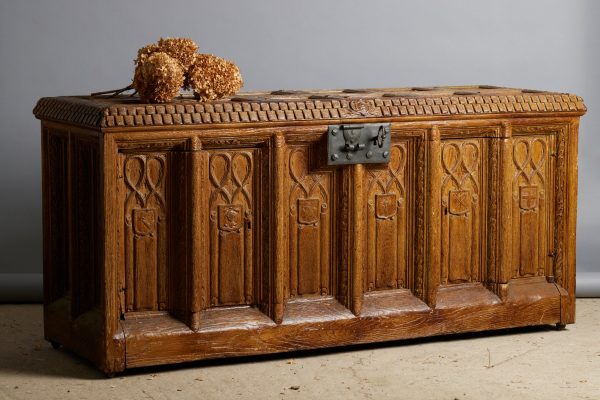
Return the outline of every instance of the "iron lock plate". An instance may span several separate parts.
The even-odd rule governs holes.
[[[333,125],[328,125],[328,165],[341,165],[371,163],[388,163],[390,156],[390,123],[372,124],[355,124]]]

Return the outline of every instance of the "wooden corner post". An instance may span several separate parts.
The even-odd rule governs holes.
[[[562,324],[570,324],[575,322],[576,272],[576,234],[577,212],[578,172],[578,151],[579,119],[574,119],[569,126],[568,138],[567,169],[567,208],[566,213],[567,217],[566,224],[567,237],[565,241],[567,250],[565,268],[563,272],[563,286],[567,291],[569,295],[568,305],[563,309]]]
[[[102,301],[104,324],[104,361],[101,367],[106,374],[110,375],[125,369],[125,338],[120,325],[120,312],[118,302],[119,296],[117,284],[117,239],[116,234],[117,214],[116,183],[118,171],[117,167],[118,159],[118,151],[116,142],[111,135],[103,134],[101,138],[101,162],[103,166],[102,185],[102,211],[101,218],[102,240],[102,273],[103,279],[102,283],[103,293]]]

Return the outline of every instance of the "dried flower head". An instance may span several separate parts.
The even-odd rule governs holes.
[[[148,56],[138,64],[136,68],[132,85],[138,92],[143,100],[153,103],[162,103],[171,101],[179,92],[184,80],[184,71],[179,62],[164,52],[155,52]]]
[[[155,44],[150,44],[139,49],[137,55],[137,57],[135,61],[135,65],[137,66],[144,62],[149,56],[159,51],[160,51],[159,46]]]
[[[194,90],[196,96],[203,101],[210,100],[214,100],[224,96],[232,95],[239,91],[243,85],[243,82],[239,68],[233,63],[220,57],[209,54],[197,54],[193,63],[188,72],[188,79],[190,87]]]
[[[161,38],[158,42],[159,51],[166,53],[173,58],[179,61],[184,69],[187,70],[194,61],[196,53],[198,50],[197,44],[192,40],[188,38]]]
[[[193,62],[198,48],[197,44],[193,40],[186,38],[162,38],[155,44],[150,44],[139,49],[135,63],[137,65],[138,65],[147,59],[151,54],[158,52],[163,52],[180,62],[182,67],[184,70],[188,69]]]
[[[180,89],[193,89],[197,98],[204,100],[213,100],[225,96],[234,94],[242,88],[243,83],[239,69],[235,64],[222,58],[208,54],[197,54],[198,48],[195,42],[187,38],[161,38],[157,43],[148,45],[139,49],[135,63],[136,67],[132,87],[137,90],[143,100],[156,103],[169,102],[178,94]]]

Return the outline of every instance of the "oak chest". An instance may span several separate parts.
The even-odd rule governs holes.
[[[541,324],[565,325],[574,322],[578,123],[586,109],[581,98],[569,94],[484,86],[246,93],[207,104],[183,97],[165,105],[141,104],[133,97],[60,97],[40,99],[33,113],[42,121],[45,337],[87,358],[108,374],[134,367],[218,357],[237,356]]]

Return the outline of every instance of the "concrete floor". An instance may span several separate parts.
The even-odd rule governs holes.
[[[234,399],[238,398],[267,399],[449,399],[600,399],[600,299],[579,299],[577,303],[577,323],[560,332],[550,327],[527,328],[493,333],[462,335],[432,339],[417,340],[322,351],[204,362],[134,370],[108,380],[87,362],[64,350],[55,350],[42,338],[42,307],[38,305],[0,305],[0,399]]]

